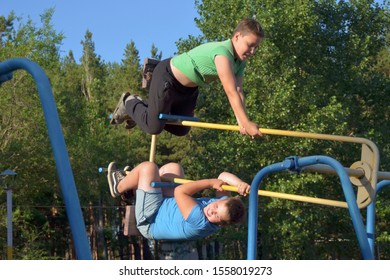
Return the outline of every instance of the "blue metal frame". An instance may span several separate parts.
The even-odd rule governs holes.
[[[0,84],[12,78],[13,71],[23,69],[30,73],[36,83],[43,110],[56,165],[68,218],[70,223],[77,259],[84,259],[88,260],[92,259],[89,243],[87,237],[85,225],[77,192],[65,142],[62,132],[58,114],[48,77],[39,65],[34,62],[24,58],[15,58],[0,63]]]
[[[279,163],[272,164],[260,170],[256,175],[252,182],[251,187],[249,201],[248,226],[248,243],[247,260],[256,260],[257,250],[258,204],[258,191],[262,180],[266,175],[284,170],[299,171],[301,167],[317,164],[325,164],[331,166],[337,173],[340,179],[348,207],[348,208],[360,247],[363,259],[375,259],[369,245],[367,235],[356,201],[356,197],[349,178],[343,166],[336,160],[327,156],[310,156],[305,158],[290,157]]]
[[[371,250],[371,251],[375,256],[374,252],[375,240],[375,219],[376,197],[380,191],[384,189],[386,187],[390,187],[390,180],[385,180],[378,183],[375,191],[374,198],[373,198],[371,203],[368,205],[367,210],[367,222],[366,226],[367,230],[368,240]]]

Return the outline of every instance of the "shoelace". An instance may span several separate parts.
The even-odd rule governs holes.
[[[114,171],[115,176],[118,178],[118,182],[125,178],[126,175],[125,172],[124,172],[120,170],[115,170],[117,171]]]

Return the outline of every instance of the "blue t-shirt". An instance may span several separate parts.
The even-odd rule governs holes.
[[[220,199],[224,199],[227,197],[215,198],[195,198],[197,205],[193,207],[186,221],[179,209],[174,197],[171,198],[164,198],[155,219],[150,228],[150,233],[155,240],[190,240],[202,238],[210,235],[216,232],[220,229],[220,226],[209,222],[203,212],[203,208],[209,204]]]

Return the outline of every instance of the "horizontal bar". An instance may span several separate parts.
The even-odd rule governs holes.
[[[378,171],[378,181],[381,180],[390,180],[390,172],[388,172]]]
[[[261,128],[258,130],[263,134],[295,137],[304,138],[319,139],[326,140],[330,140],[355,143],[366,144],[371,147],[373,146],[376,147],[376,145],[371,141],[365,138],[345,136],[333,135],[327,134],[313,133],[293,131],[262,128]],[[179,123],[171,123],[178,125],[195,127],[202,128],[217,129],[221,130],[240,131],[239,125],[232,125],[212,123],[198,122],[184,120]]]
[[[100,173],[107,172],[108,170],[108,168],[100,167],[98,169],[99,174]]]
[[[174,188],[180,185],[179,183],[169,182],[151,182],[150,186],[153,188]]]
[[[198,122],[199,120],[198,118],[191,116],[174,115],[168,114],[164,114],[160,113],[159,115],[159,119],[166,120],[169,122],[173,122],[188,121]]]
[[[290,200],[310,203],[315,204],[325,205],[343,208],[349,208],[346,202],[327,199],[319,198],[315,198],[306,196],[290,194],[263,190],[259,190],[258,195],[267,197],[271,197]],[[163,176],[161,178],[163,182],[171,182],[176,184],[168,186],[164,185],[160,185],[156,184],[161,182],[152,182],[151,185],[153,187],[172,187],[190,182],[193,182],[193,180],[184,179],[180,178],[168,178]],[[222,185],[222,188],[227,191],[238,192],[238,187],[229,185]],[[107,168],[100,167],[98,172],[103,172],[107,171]],[[356,174],[357,175],[361,174],[358,171]]]
[[[330,167],[326,165],[320,164],[316,164],[316,165],[304,167],[302,170],[303,171],[317,172],[327,174],[336,174],[336,171]],[[349,168],[344,167],[348,175],[351,177],[361,178],[364,177],[365,173],[363,169],[359,169]],[[390,172],[378,171],[377,176],[378,180],[390,180]]]
[[[347,202],[318,198],[316,198],[305,196],[289,194],[262,190],[258,190],[258,195],[268,197],[272,197],[277,198],[297,201],[310,203],[324,205],[337,207],[344,208],[348,208]],[[166,182],[172,182],[180,184],[184,184],[193,181],[185,179],[177,178],[171,178],[161,177],[162,180]],[[227,191],[238,192],[238,187],[229,185],[222,185],[222,188]]]
[[[368,147],[371,152],[373,156],[368,163],[372,171],[370,182],[371,183],[370,187],[375,190],[378,179],[379,169],[379,157],[380,159],[379,151],[375,143],[365,138],[346,136],[333,135],[327,134],[313,133],[293,131],[272,129],[260,128],[259,131],[264,135],[273,135],[293,137],[314,139],[335,141],[353,143],[358,144],[362,144],[362,161],[364,156],[363,157],[364,146]],[[201,122],[181,121],[182,122],[171,123],[169,124],[187,126],[192,127],[214,129],[236,131],[240,131],[239,126],[235,125],[231,125]],[[387,179],[390,175],[386,173],[381,173],[381,175],[385,175],[382,179]],[[366,204],[370,202],[370,199],[364,201]]]
[[[321,164],[317,164],[315,165],[309,166],[302,168],[302,171],[306,171],[315,172],[326,174],[331,174],[333,175],[338,173],[334,170],[334,169],[327,165]],[[358,169],[348,168],[344,167],[345,170],[350,177],[355,177],[360,178],[364,177],[365,173],[363,169]]]

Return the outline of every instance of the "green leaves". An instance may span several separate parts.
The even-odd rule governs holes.
[[[223,0],[195,0],[199,15],[195,20],[203,35],[198,37],[177,38],[178,54],[205,42],[229,38],[237,22],[243,18],[255,15],[265,30],[266,36],[255,56],[248,63],[244,79],[248,116],[261,127],[372,138],[381,151],[381,170],[390,170],[389,111],[390,98],[389,51],[389,4],[380,5],[368,0],[353,1]],[[43,14],[40,25],[29,20],[23,22],[13,14],[0,17],[0,61],[15,57],[27,57],[41,65],[50,78],[71,162],[93,249],[100,258],[104,258],[103,249],[113,259],[127,250],[117,237],[122,221],[121,205],[108,194],[106,176],[97,172],[97,167],[106,167],[108,163],[115,160],[119,166],[134,166],[149,159],[151,137],[138,128],[128,131],[121,126],[109,126],[109,115],[115,107],[122,92],[127,91],[140,93],[144,97],[148,94],[141,89],[141,65],[139,53],[132,40],[125,46],[122,62],[106,63],[95,51],[92,31],[87,30],[82,41],[83,57],[78,63],[71,52],[61,59],[59,50],[64,34],[54,31],[51,21],[54,10],[48,10]],[[18,223],[14,230],[23,234],[14,251],[17,258],[64,258],[71,255],[69,247],[70,234],[43,115],[33,81],[25,72],[17,71],[12,80],[0,86],[0,169],[12,168],[19,174],[14,195]],[[360,147],[333,142],[266,135],[263,139],[253,140],[236,132],[193,128],[186,137],[177,137],[163,131],[157,138],[156,163],[160,165],[172,161],[181,162],[188,179],[216,178],[222,170],[233,172],[250,184],[258,171],[270,164],[282,161],[289,156],[330,155],[346,165],[360,159]],[[259,197],[259,231],[258,258],[271,259],[296,259],[361,258],[347,209],[332,208],[266,197]],[[260,189],[339,200],[345,199],[338,178],[315,174],[292,174],[285,172],[266,177]],[[236,120],[220,83],[215,82],[202,89],[195,113],[202,121],[236,125]],[[224,247],[224,258],[245,258],[246,224],[226,229],[215,236]],[[384,192],[378,199],[377,243],[381,246],[380,257],[388,260],[390,253],[387,225],[389,218],[388,195]],[[161,53],[154,44],[151,48],[151,57],[162,58]],[[0,217],[5,217],[5,210],[0,208]],[[0,232],[0,241],[6,238]]]
[[[217,40],[227,36],[234,22],[244,15],[249,4],[265,30],[266,38],[261,44],[255,57],[250,60],[245,74],[244,87],[247,97],[247,112],[261,127],[341,135],[353,135],[369,138],[373,137],[383,152],[382,162],[385,169],[389,170],[388,145],[389,139],[384,130],[389,120],[388,112],[389,80],[380,78],[382,74],[373,70],[378,52],[384,54],[382,61],[390,54],[384,43],[389,27],[389,6],[379,6],[372,1],[222,1],[205,1],[197,2],[200,17],[196,22],[207,40]],[[360,157],[358,148],[324,141],[267,136],[259,141],[246,141],[230,132],[223,133],[205,132],[202,136],[202,144],[205,149],[202,153],[204,159],[200,165],[207,164],[209,170],[213,171],[222,168],[239,173],[250,180],[264,165],[280,161],[290,155],[306,156],[316,154],[332,156],[344,163],[354,161]],[[329,254],[322,245],[311,243],[320,236],[311,231],[321,232],[322,240],[332,235],[331,222],[326,230],[313,227],[314,223],[327,220],[327,214],[319,207],[299,204],[262,198],[265,204],[260,204],[260,233],[263,239],[259,242],[266,248],[259,254],[280,258],[327,258]],[[267,182],[266,188],[276,191],[320,196],[324,190],[332,196],[343,198],[339,191],[341,187],[337,181],[328,182],[315,177],[287,179],[283,175],[278,174]],[[212,122],[235,123],[222,89],[213,86],[201,90],[205,101],[197,108],[202,120]],[[297,209],[310,209],[310,213],[302,212],[303,223],[298,223],[295,216],[288,219],[281,214],[287,212],[293,213]],[[352,229],[348,223],[339,234],[353,237]],[[305,243],[318,248],[317,254],[305,249]],[[280,243],[270,240],[267,236],[277,239]],[[295,186],[299,181],[299,192]],[[382,127],[375,125],[382,122]]]

